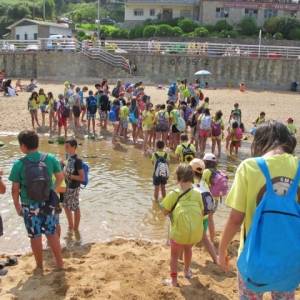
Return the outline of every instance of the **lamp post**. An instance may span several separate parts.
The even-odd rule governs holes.
[[[98,40],[100,40],[100,0],[98,0],[98,11],[97,15],[98,27],[97,25],[98,33]]]
[[[43,3],[43,18],[45,22],[46,19],[46,0],[44,0]]]

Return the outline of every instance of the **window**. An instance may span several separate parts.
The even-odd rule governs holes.
[[[229,8],[216,8],[216,17],[219,18],[228,18],[229,16]]]
[[[38,38],[38,34],[36,33],[34,33],[34,40],[37,40]]]
[[[155,9],[150,9],[150,16],[153,16],[151,17],[155,16]]]
[[[28,40],[28,36],[26,32],[24,35],[24,40]]]
[[[180,13],[180,17],[187,18],[191,18],[192,17],[192,13],[191,10],[181,10]]]
[[[264,12],[264,18],[269,19],[267,18],[276,17],[278,12],[277,10],[269,9],[265,9]]]
[[[143,16],[144,14],[144,10],[142,9],[134,9],[134,16]]]
[[[20,35],[18,34],[16,34],[16,40],[20,40]]]
[[[256,9],[245,9],[245,16],[248,17],[252,17],[257,18],[258,14],[258,10]]]

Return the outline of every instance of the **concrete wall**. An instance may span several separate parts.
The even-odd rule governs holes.
[[[55,80],[59,81],[70,80],[79,83],[92,82],[96,79],[104,78],[113,79],[123,78],[127,80],[143,80],[147,83],[168,83],[174,80],[186,78],[190,80],[196,79],[192,74],[201,69],[207,69],[213,74],[208,80],[211,86],[237,86],[243,80],[249,87],[261,89],[278,89],[285,90],[289,89],[291,81],[300,81],[300,60],[279,60],[252,58],[228,57],[211,58],[195,56],[181,55],[171,55],[145,54],[147,55],[132,54],[127,57],[137,65],[137,73],[138,79],[132,78],[124,71],[101,62],[93,60],[79,53],[45,52],[39,53],[28,53],[0,54],[0,70],[5,69],[8,77],[19,78],[35,78],[47,80]]]
[[[27,34],[27,40],[34,40],[34,35],[38,33],[38,25],[28,25],[24,26],[19,26],[15,27],[14,38],[15,39],[17,39],[16,36],[19,35],[19,39],[21,40],[25,40],[25,34]]]

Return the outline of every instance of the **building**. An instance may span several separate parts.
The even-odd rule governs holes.
[[[275,1],[267,0],[206,0],[201,0],[200,19],[201,23],[206,24],[214,24],[220,20],[227,20],[229,23],[234,24],[240,22],[245,17],[252,17],[256,19],[258,25],[263,25],[266,20],[271,17],[276,16],[296,17],[296,18],[300,19],[300,1],[296,0],[277,0]]]
[[[68,24],[60,23],[61,24],[56,23],[41,21],[24,18],[7,27],[10,32],[9,38],[15,40],[36,40],[40,38],[48,38],[52,35],[62,35],[66,37],[72,37],[72,30]]]
[[[125,23],[130,25],[131,24],[133,25],[144,21],[148,19],[155,19],[168,20],[181,17],[190,18],[195,20],[199,20],[199,0],[126,0],[125,5]]]

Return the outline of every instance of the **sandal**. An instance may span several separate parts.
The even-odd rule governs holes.
[[[185,273],[185,278],[187,279],[191,279],[193,276],[191,269],[190,269],[186,272]]]

